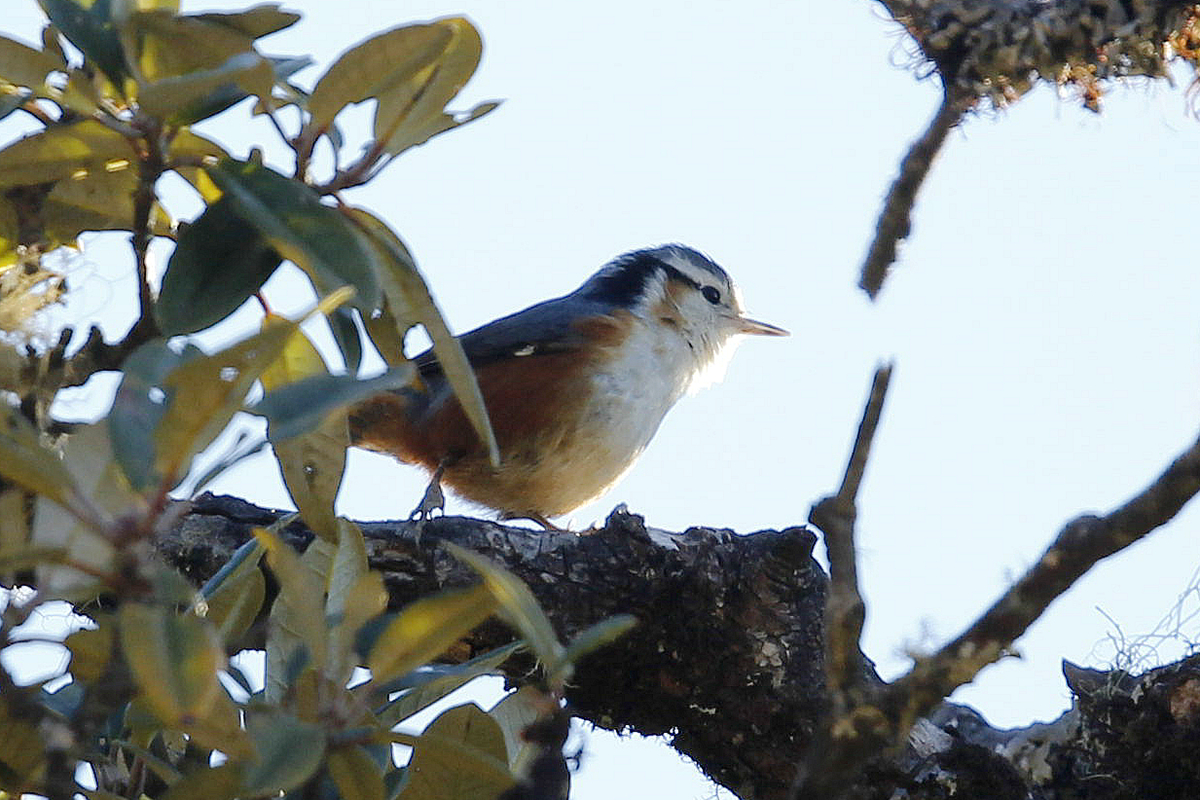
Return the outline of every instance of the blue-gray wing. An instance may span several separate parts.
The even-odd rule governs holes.
[[[583,336],[573,323],[589,316],[606,313],[611,309],[608,305],[583,298],[576,294],[547,301],[491,322],[460,336],[459,340],[470,363],[476,368],[494,361],[519,355],[525,357],[554,352],[562,352],[577,349],[585,342]],[[431,348],[414,359],[423,380],[434,384],[442,377],[442,368]]]

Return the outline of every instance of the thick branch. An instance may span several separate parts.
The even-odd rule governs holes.
[[[457,517],[435,519],[424,523],[363,523],[372,567],[383,572],[394,607],[444,587],[472,583],[476,577],[438,545],[449,540],[500,561],[530,586],[564,639],[612,614],[634,613],[640,625],[615,643],[585,658],[565,695],[574,714],[606,728],[672,736],[675,748],[694,759],[709,776],[744,798],[784,798],[823,707],[824,672],[822,634],[826,578],[810,554],[816,538],[803,527],[738,536],[729,531],[695,528],[678,535],[646,528],[640,517],[616,511],[601,530],[585,535],[535,531]],[[257,526],[271,523],[278,515],[230,498],[204,498],[160,544],[165,555],[198,583],[210,576]],[[509,641],[512,634],[497,624],[477,631],[456,655],[463,658]],[[307,535],[297,523],[283,532],[297,546],[307,546]],[[515,664],[508,671],[516,679],[526,674],[529,664]]]
[[[935,65],[949,95],[986,98],[1001,106],[1017,99],[1039,81],[1077,84],[1090,108],[1098,102],[1097,80],[1133,76],[1166,77],[1166,58],[1173,53],[1193,58],[1187,48],[1176,46],[1179,35],[1190,36],[1194,3],[1186,0],[1146,0],[1134,3],[1123,0],[1057,0],[1053,2],[1016,2],[1012,0],[880,0],[891,15],[912,35],[925,57]]]

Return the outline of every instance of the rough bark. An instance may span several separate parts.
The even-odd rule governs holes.
[[[529,584],[564,638],[616,612],[635,614],[642,623],[625,638],[585,659],[567,694],[572,713],[603,728],[666,736],[712,778],[745,799],[785,799],[825,707],[822,621],[828,580],[810,554],[816,537],[803,527],[738,536],[731,531],[693,528],[679,535],[646,528],[640,517],[618,510],[600,530],[581,535],[535,531],[466,518],[442,518],[423,523],[364,523],[370,560],[384,574],[394,607],[441,588],[471,583],[474,576],[438,545],[449,540],[497,559]],[[1079,698],[1074,708],[1054,723],[1007,731],[994,729],[970,708],[945,703],[915,726],[903,751],[886,754],[872,762],[846,796],[884,800],[966,797],[982,800],[1115,800],[1119,798],[1195,798],[1200,789],[1200,655],[1140,676],[1068,668],[1068,683]],[[280,514],[233,498],[204,496],[161,542],[161,552],[198,583],[209,577],[258,526],[273,523]],[[497,623],[478,630],[451,655],[459,660],[507,642],[512,635]],[[298,522],[284,529],[285,538],[301,549],[312,539]],[[504,669],[515,682],[525,676],[530,664],[513,662]],[[860,664],[869,682],[878,681],[865,657]]]

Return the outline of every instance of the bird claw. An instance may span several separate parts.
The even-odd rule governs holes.
[[[432,517],[434,511],[444,511],[445,499],[443,491],[440,485],[443,470],[440,466],[435,472],[419,504],[409,515],[409,520],[424,521]]]

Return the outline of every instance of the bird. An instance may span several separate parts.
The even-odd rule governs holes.
[[[490,322],[458,337],[476,379],[499,446],[500,465],[491,464],[487,447],[471,427],[431,348],[413,359],[420,379],[411,385],[377,394],[352,407],[348,416],[352,444],[427,469],[434,477],[414,516],[424,518],[440,507],[442,481],[464,500],[499,513],[499,519],[530,519],[548,530],[562,530],[550,520],[567,514],[604,494],[629,470],[651,440],[668,410],[685,394],[721,377],[736,340],[743,335],[787,336],[785,329],[746,317],[739,291],[727,272],[703,253],[679,243],[630,251],[611,260],[573,292]]]

